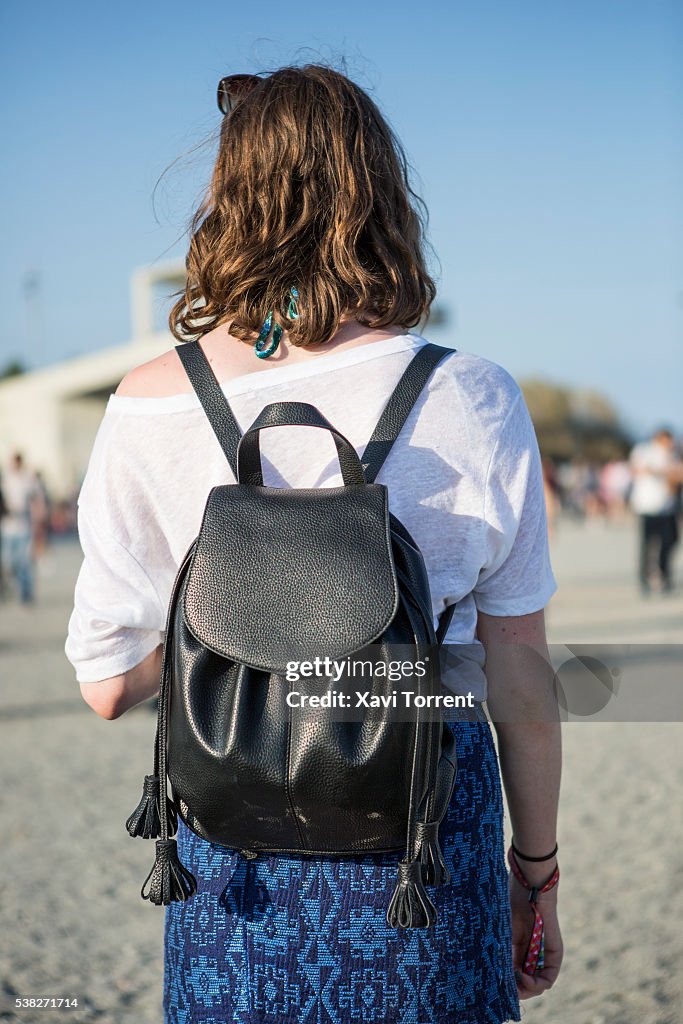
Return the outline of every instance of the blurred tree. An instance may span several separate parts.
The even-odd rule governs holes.
[[[437,303],[432,306],[425,322],[425,326],[428,324],[430,328],[444,326],[452,320],[448,310],[443,306]]]
[[[531,379],[520,383],[533,421],[542,455],[557,461],[579,458],[600,462],[623,458],[632,446],[632,439],[609,400],[598,392],[586,389],[573,389],[537,379]]]
[[[26,372],[26,366],[20,359],[12,359],[6,363],[4,367],[0,372],[0,380],[20,375]]]

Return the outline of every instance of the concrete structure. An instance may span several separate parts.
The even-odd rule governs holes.
[[[71,498],[80,486],[92,445],[108,399],[128,371],[169,349],[175,342],[169,332],[155,327],[155,291],[162,286],[167,294],[184,285],[185,271],[182,262],[167,262],[135,270],[131,280],[132,338],[125,343],[48,366],[0,382],[0,466],[5,466],[13,451],[21,451],[30,466],[42,472],[51,496],[58,500]]]

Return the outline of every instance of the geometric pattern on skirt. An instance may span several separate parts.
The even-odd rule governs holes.
[[[395,930],[388,927],[384,916],[395,884],[397,853],[338,859],[265,854],[246,862],[237,852],[201,839],[180,820],[177,838],[180,859],[197,878],[197,894],[187,902],[170,904],[165,910],[163,1007],[165,1024],[496,1024],[521,1018],[512,964],[508,875],[504,856],[503,809],[498,763],[489,723],[478,721],[449,722],[456,736],[458,764],[456,788],[440,830],[441,847],[451,875],[451,884],[428,890],[438,910],[438,922],[432,929]]]

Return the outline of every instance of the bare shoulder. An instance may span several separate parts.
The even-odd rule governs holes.
[[[139,397],[164,397],[190,391],[191,386],[175,349],[172,349],[134,368],[125,375],[118,386],[115,393],[120,396]]]
[[[175,347],[127,372],[115,392],[118,396],[141,397],[167,397],[193,391],[186,373]],[[209,332],[201,338],[201,346],[210,363],[215,374],[220,382],[245,372],[243,361],[244,346],[235,339],[231,339],[224,328],[219,327]]]

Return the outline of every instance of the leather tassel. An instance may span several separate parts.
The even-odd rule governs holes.
[[[438,832],[439,822],[416,822],[416,846],[423,871],[424,884],[435,886],[450,883],[450,873],[445,863],[439,841]]]
[[[126,822],[126,828],[130,837],[157,838],[161,835],[160,820],[160,782],[157,775],[145,775],[142,796],[138,805]],[[169,835],[174,835],[177,830],[177,810],[167,795],[167,808],[168,830]]]
[[[417,859],[409,862],[403,861],[398,862],[398,874],[397,883],[389,905],[386,918],[389,926],[393,928],[427,928],[433,926],[437,919],[437,912],[424,887],[421,861]]]
[[[161,839],[156,841],[156,857],[155,862],[141,889],[141,897],[156,905],[167,905],[173,902],[183,902],[193,896],[197,888],[195,876],[179,861],[176,839]],[[145,886],[149,883],[149,891],[145,894]]]

